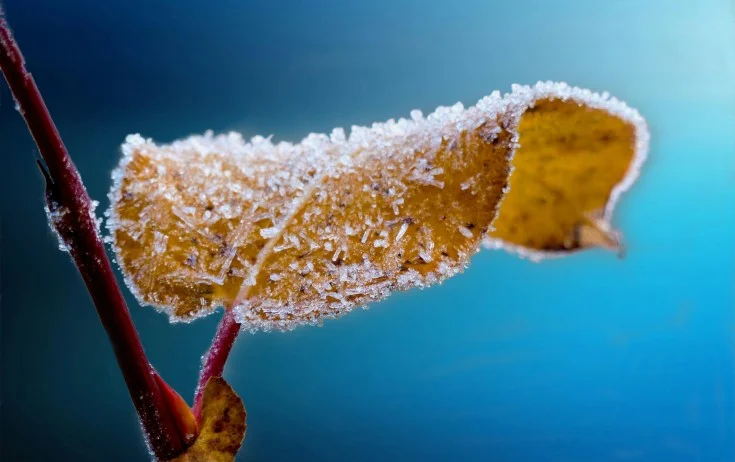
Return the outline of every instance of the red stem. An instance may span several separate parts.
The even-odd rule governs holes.
[[[209,350],[202,359],[202,367],[194,399],[193,412],[197,419],[200,420],[201,408],[201,400],[204,388],[211,377],[221,376],[226,362],[235,341],[240,330],[240,324],[236,321],[233,310],[226,309],[218,327]]]
[[[32,76],[27,72],[22,54],[13,37],[0,5],[0,69],[4,75],[30,131],[47,166],[47,193],[48,205],[52,212],[61,212],[54,224],[71,255],[88,289],[114,350],[119,365],[151,448],[158,458],[170,458],[186,449],[174,418],[170,413],[155,379],[153,369],[146,356],[108,259],[97,229],[96,219],[83,183],[64,145]]]

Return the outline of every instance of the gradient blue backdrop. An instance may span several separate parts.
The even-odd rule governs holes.
[[[207,129],[240,131],[296,141],[310,132],[382,120],[461,101],[469,105],[494,90],[548,78],[613,93],[638,108],[651,124],[652,150],[641,179],[620,204],[614,223],[625,232],[629,255],[622,261],[601,250],[537,265],[500,252],[481,252],[465,274],[429,290],[404,293],[319,328],[303,328],[287,334],[242,335],[225,374],[247,403],[249,429],[239,461],[525,461],[576,462],[637,461],[733,461],[735,451],[735,5],[727,0],[610,0],[404,1],[165,1],[5,0],[6,9],[30,66],[92,196],[104,204],[123,136],[135,131],[163,142]],[[0,458],[4,461],[129,461],[147,458],[133,408],[102,328],[67,255],[58,252],[42,211],[42,181],[33,164],[35,148],[4,84],[0,84],[0,193],[2,208],[2,390]],[[166,379],[188,397],[196,382],[199,359],[211,339],[218,315],[189,325],[169,325],[166,318],[127,297],[150,358]]]

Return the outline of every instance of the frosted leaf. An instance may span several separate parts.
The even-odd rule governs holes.
[[[311,134],[298,144],[274,143],[259,136],[246,143],[238,134],[193,136],[164,146],[131,134],[123,147],[124,157],[114,175],[108,224],[114,241],[116,254],[130,286],[141,301],[166,310],[176,322],[207,314],[222,304],[234,310],[245,330],[291,329],[300,324],[315,324],[385,297],[392,291],[429,286],[462,271],[484,238],[491,243],[497,207],[508,188],[512,154],[523,139],[521,116],[533,106],[519,104],[528,87],[519,87],[503,99],[497,92],[466,109],[460,105],[438,109],[427,117],[414,110],[410,119],[373,124],[371,128],[353,127],[349,137],[337,129],[329,136]],[[567,101],[567,87],[544,87],[544,98]],[[504,201],[502,205],[512,211],[516,206]],[[612,116],[627,119],[614,111]]]
[[[507,179],[512,134],[497,129],[501,99],[496,94],[494,110],[438,110],[438,116],[375,125],[369,129],[354,128],[350,137],[311,135],[298,144],[274,144],[259,137],[246,144],[237,134],[197,136],[160,147],[138,136],[129,136],[123,150],[125,156],[115,174],[115,185],[111,193],[112,210],[108,221],[117,255],[129,283],[141,301],[167,309],[176,321],[209,313],[218,305],[232,306],[247,329],[288,329],[300,323],[314,323],[386,296],[390,291],[425,285],[440,279],[438,264],[462,269],[481,239],[466,240],[456,227],[471,220],[481,230],[489,227]],[[462,191],[459,184],[473,176],[483,189],[476,197]]]

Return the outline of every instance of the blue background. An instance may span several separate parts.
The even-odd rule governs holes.
[[[240,131],[296,141],[308,133],[382,120],[461,101],[468,105],[497,88],[549,79],[613,93],[641,111],[652,128],[651,154],[641,179],[618,207],[614,224],[625,232],[628,254],[623,261],[599,250],[537,265],[500,252],[480,252],[466,273],[430,290],[403,293],[318,328],[303,328],[291,333],[241,335],[225,374],[246,402],[249,428],[239,461],[282,461],[733,461],[735,452],[735,5],[725,0],[624,0],[406,1],[162,1],[5,0],[7,14],[66,143],[92,195],[106,207],[106,195],[124,136],[135,131],[163,142],[207,129]],[[38,460],[111,461],[146,460],[147,454],[127,392],[93,307],[67,255],[58,252],[42,211],[42,181],[33,163],[35,149],[4,83],[0,85],[0,192],[2,207],[2,461]],[[187,325],[169,325],[167,319],[127,298],[151,360],[170,383],[188,397],[219,315]]]

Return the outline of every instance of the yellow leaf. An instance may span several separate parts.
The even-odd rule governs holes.
[[[413,112],[413,119],[374,125],[371,129],[354,127],[348,141],[339,129],[331,137],[312,135],[299,144],[277,144],[258,138],[247,144],[237,135],[194,137],[162,147],[136,136],[129,137],[111,196],[113,204],[110,224],[119,262],[140,300],[168,309],[175,319],[189,319],[212,311],[218,305],[233,306],[246,329],[288,329],[302,323],[314,323],[386,296],[392,290],[429,285],[462,270],[488,230],[508,178],[511,135],[497,123],[502,100],[497,92],[466,111],[461,105],[441,109],[427,118]]]
[[[601,194],[616,186],[609,181],[643,157],[620,147],[631,139],[631,117],[638,114],[623,104],[561,84],[540,84],[536,88],[518,87],[504,99],[496,92],[466,110],[461,104],[438,110],[426,118],[414,110],[410,120],[391,121],[368,128],[353,127],[348,139],[340,128],[329,135],[311,135],[298,144],[274,144],[258,136],[246,144],[238,134],[194,136],[162,147],[137,135],[128,137],[111,194],[112,206],[108,223],[120,265],[139,300],[166,310],[174,320],[189,320],[223,306],[236,310],[238,320],[248,330],[290,329],[300,324],[313,324],[387,296],[391,291],[427,286],[462,271],[482,241],[497,247],[499,238],[507,239],[514,248],[548,246],[547,235],[571,244],[563,249],[578,248],[581,242],[603,242],[613,234],[589,232],[606,226],[610,214],[594,215],[596,208],[611,202]],[[575,158],[586,160],[576,170],[570,167],[567,149],[575,143],[547,146],[547,141],[561,135],[575,135],[583,147]],[[553,187],[561,183],[564,197],[545,208],[534,203],[548,192],[538,185],[548,176]],[[511,155],[521,141],[513,162],[516,169],[499,219],[493,222],[508,182]],[[525,214],[540,214],[535,223],[549,230],[525,228],[510,233],[511,226],[523,226]],[[595,165],[590,183],[602,182],[601,188],[587,187],[573,176]],[[603,130],[624,141],[599,142]],[[610,173],[604,166],[613,161]],[[628,155],[626,163],[618,155]]]
[[[246,428],[246,412],[242,401],[229,384],[221,377],[212,377],[208,381],[202,396],[202,404],[201,419],[199,423],[200,431],[193,445],[187,449],[186,453],[175,458],[172,462],[230,462],[234,460],[245,436]]]
[[[502,200],[494,226],[486,242],[488,246],[509,248],[535,259],[550,255],[560,255],[588,247],[603,247],[622,251],[618,233],[612,229],[610,222],[617,198],[636,178],[647,151],[648,133],[645,122],[638,113],[616,100],[558,84],[539,84],[535,88],[517,87],[509,98],[509,125],[517,127],[519,146],[514,153],[509,191]]]

